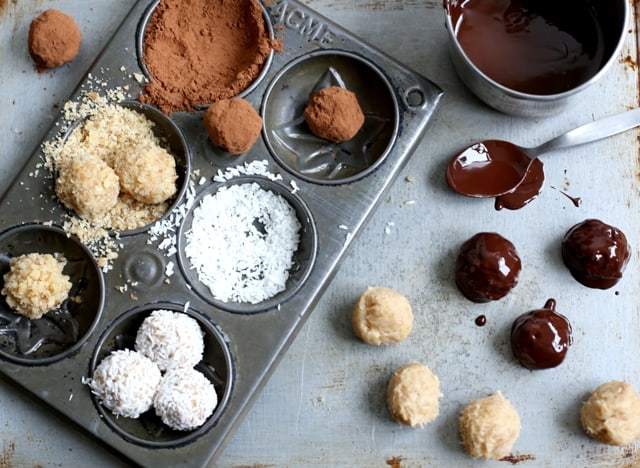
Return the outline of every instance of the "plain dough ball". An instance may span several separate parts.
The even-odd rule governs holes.
[[[464,449],[474,458],[494,459],[499,460],[509,454],[520,433],[521,425],[518,413],[511,403],[503,397],[499,390],[493,395],[473,401],[463,411],[460,421],[460,428]]]
[[[148,204],[156,204],[166,201],[176,193],[176,181],[177,177],[175,160],[174,156],[161,147],[155,146],[144,146],[135,151],[122,156],[115,165],[114,169],[120,180],[120,186],[122,190],[136,200]]]
[[[392,376],[387,387],[387,406],[391,415],[397,422],[413,427],[420,427],[435,420],[439,413],[440,383],[438,377],[427,367],[419,363],[412,363],[399,368]]]
[[[598,387],[583,404],[581,411],[581,423],[587,434],[596,440],[603,443],[622,446],[630,444],[640,437],[640,397],[632,386],[622,381],[611,381]]]
[[[411,305],[405,296],[389,288],[377,287],[370,287],[360,296],[355,305],[352,314],[352,324],[355,334],[364,341],[370,344],[377,345],[401,342],[408,336],[412,329],[413,321],[413,315]]]
[[[102,159],[91,155],[84,154],[75,156],[69,161],[61,165],[56,182],[55,191],[61,202],[82,217],[90,218],[105,213],[114,207],[117,203],[120,190],[120,183],[117,175]]]

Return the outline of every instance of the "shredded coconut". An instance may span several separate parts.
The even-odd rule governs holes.
[[[214,297],[221,301],[246,302],[255,304],[265,300],[284,290],[299,242],[300,223],[293,208],[283,197],[260,187],[256,182],[219,188],[216,193],[205,196],[194,211],[192,224],[186,235],[185,253],[198,275],[199,280],[208,287]]]
[[[219,170],[213,180],[216,182],[224,182],[243,175],[261,175],[275,181],[282,180],[281,175],[269,172],[268,167],[268,162],[264,160],[248,162],[243,165],[225,169],[225,171]]]

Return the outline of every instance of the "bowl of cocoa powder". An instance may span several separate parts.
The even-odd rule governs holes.
[[[280,50],[281,43],[274,39],[273,30],[266,11],[259,0],[238,0],[234,2],[224,2],[220,0],[195,0],[188,2],[177,0],[158,0],[150,5],[139,26],[137,36],[138,59],[141,67],[149,81],[140,97],[142,102],[154,105],[167,114],[178,111],[192,111],[200,109],[218,100],[244,96],[257,86],[268,70],[274,50]]]

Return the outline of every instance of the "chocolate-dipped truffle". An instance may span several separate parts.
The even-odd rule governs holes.
[[[588,219],[573,226],[565,235],[561,244],[562,258],[564,263],[576,280],[588,288],[607,289],[615,285],[622,277],[623,272],[630,258],[630,251],[625,234],[615,227],[608,225],[597,219]]]
[[[525,367],[529,369],[546,369],[555,367],[561,364],[565,358],[568,349],[572,343],[572,329],[568,319],[555,311],[556,301],[549,298],[542,309],[533,310],[521,315],[513,322],[511,330],[511,345],[512,351],[517,360]]]
[[[521,267],[521,260],[514,245],[508,240],[496,233],[483,232],[475,235],[462,244],[456,261],[455,272],[456,285],[466,298],[477,303],[482,303],[500,299],[508,293],[516,286]]]

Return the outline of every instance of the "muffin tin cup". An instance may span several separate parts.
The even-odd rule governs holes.
[[[136,33],[136,50],[139,67],[146,78],[150,81],[153,79],[144,61],[144,41],[147,27],[152,16],[155,10],[159,4],[161,0],[154,0],[149,6],[143,15],[138,25]],[[257,77],[247,87],[237,94],[236,98],[244,98],[256,89],[268,74],[271,65],[273,61],[274,54],[273,49],[267,56]],[[263,13],[263,17],[267,34],[270,39],[274,39],[275,35],[268,11],[262,3],[259,3]],[[200,110],[204,110],[212,103],[203,103],[195,107]]]
[[[96,327],[102,314],[105,298],[105,286],[103,276],[90,252],[80,241],[70,236],[60,227],[34,224],[29,224],[12,227],[0,234],[0,290],[4,285],[4,276],[10,269],[9,263],[12,258],[29,253],[50,254],[62,254],[67,262],[62,273],[69,276],[72,286],[67,299],[58,307],[48,312],[39,319],[31,319],[15,312],[7,303],[4,295],[0,302],[0,357],[21,365],[47,365],[72,356],[83,346]]]
[[[144,113],[171,144],[180,173],[179,190],[171,209],[156,224],[127,232],[112,232],[118,255],[99,270],[91,253],[79,245],[92,275],[93,304],[88,323],[76,342],[52,356],[23,356],[7,349],[7,335],[0,336],[0,371],[132,462],[145,466],[203,466],[214,462],[318,302],[357,237],[425,134],[443,94],[439,87],[295,0],[277,0],[261,5],[270,35],[283,43],[283,52],[271,53],[259,78],[241,94],[262,114],[264,125],[260,137],[249,151],[236,157],[218,149],[208,138],[202,119],[202,110],[165,115],[153,107],[130,101],[120,103]],[[219,404],[213,416],[200,428],[188,433],[167,430],[152,413],[137,420],[115,417],[97,402],[85,382],[98,364],[111,350],[130,346],[132,333],[151,310],[161,308],[187,312],[198,320],[208,336],[204,362],[199,367],[218,388]],[[284,291],[256,304],[218,301],[198,279],[184,253],[185,238],[200,200],[224,186],[253,183],[284,198],[292,206],[301,225],[300,240]],[[357,153],[358,166],[349,171],[303,171],[299,163],[310,151],[327,149],[327,142],[318,142],[304,125],[294,130],[303,138],[292,138],[293,133],[278,134],[278,130],[297,118],[310,92],[330,83],[343,86],[362,96],[362,109],[377,125],[365,125],[355,141],[336,145],[337,151]],[[138,1],[69,100],[81,103],[87,91],[105,92],[105,84],[128,87],[132,99],[142,94],[144,86],[137,75],[146,73],[141,62],[144,29],[159,0]],[[50,223],[62,225],[70,217],[54,195],[54,179],[40,170],[44,152],[36,150],[2,199],[4,209],[0,212],[0,245],[8,246],[25,223],[33,223],[40,229]],[[45,137],[44,143],[59,139],[59,129],[68,126],[62,115]],[[60,229],[51,228],[60,242],[75,242]],[[23,241],[4,252],[6,256],[19,253]],[[38,250],[48,251],[47,243],[34,243]]]
[[[92,398],[100,416],[119,437],[131,443],[152,448],[175,448],[192,442],[208,432],[216,423],[223,412],[232,393],[234,374],[233,362],[228,346],[228,339],[215,323],[200,312],[186,305],[161,302],[144,305],[128,311],[116,318],[103,333],[97,344],[90,364],[89,375],[91,376],[101,361],[114,351],[125,349],[133,349],[137,331],[144,319],[156,310],[167,310],[184,313],[196,320],[204,333],[205,348],[202,360],[194,368],[203,373],[214,386],[218,397],[218,403],[213,413],[202,426],[191,431],[178,431],[166,426],[154,412],[153,408],[137,418],[129,418],[116,416],[101,404],[92,393]]]
[[[279,183],[264,177],[251,176],[253,177],[237,177],[225,182],[212,184],[204,189],[195,200],[193,206],[186,215],[178,234],[179,265],[183,274],[195,292],[212,305],[226,311],[249,314],[260,312],[279,307],[293,296],[302,287],[312,271],[317,254],[318,238],[316,226],[309,209],[301,198]],[[283,290],[257,303],[224,301],[216,297],[209,287],[201,282],[198,275],[186,253],[186,246],[188,242],[188,234],[192,226],[194,213],[204,198],[216,194],[220,188],[257,183],[262,190],[269,191],[283,198],[293,209],[300,225],[300,241],[292,259],[292,265],[288,271],[289,277]],[[251,251],[246,253],[251,256]]]
[[[324,184],[346,184],[367,176],[383,164],[386,156],[391,150],[398,134],[399,122],[399,106],[396,95],[385,74],[366,58],[347,51],[331,49],[311,52],[288,63],[272,80],[265,94],[262,108],[264,137],[268,148],[276,160],[286,169],[302,180]],[[339,86],[355,93],[365,117],[364,125],[352,139],[339,143],[335,143],[313,135],[305,124],[304,111],[309,98],[320,90],[332,86]]]

